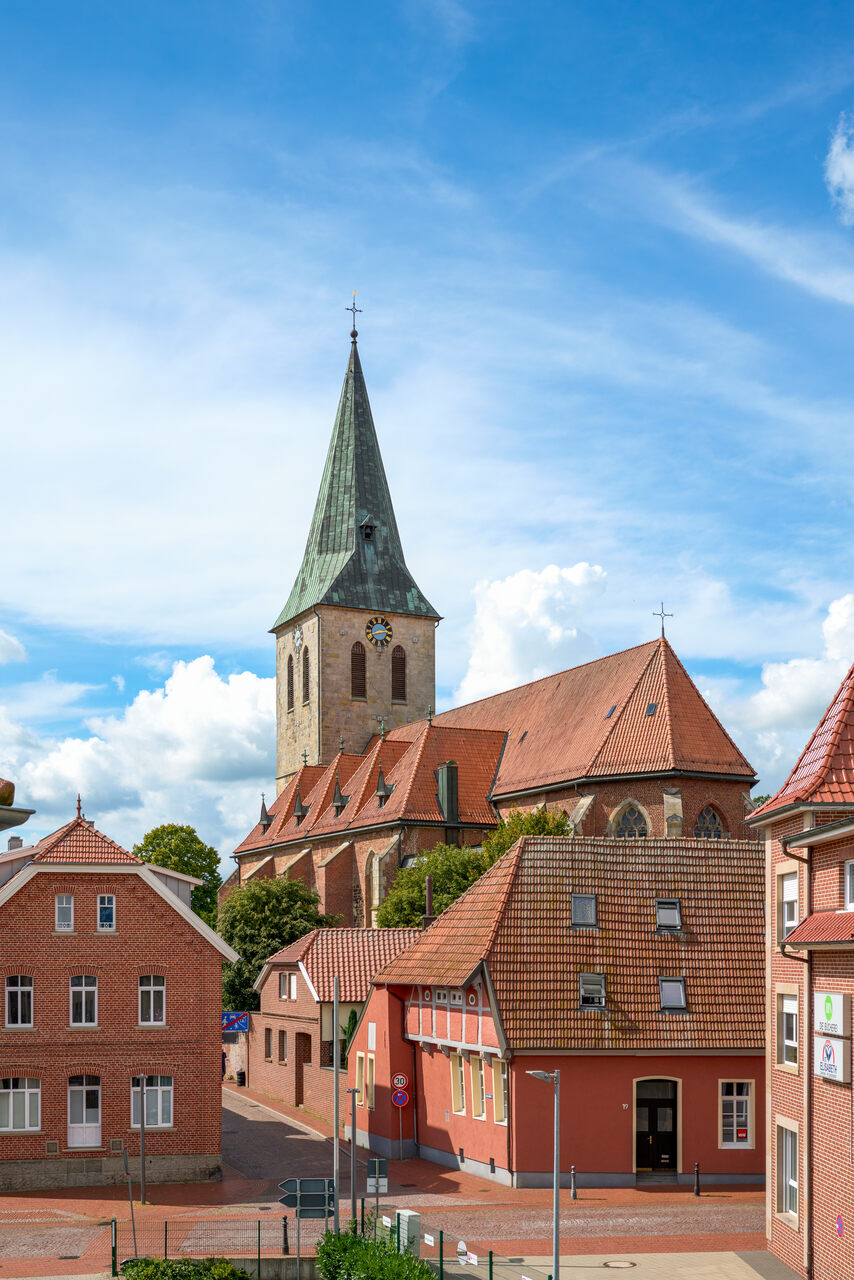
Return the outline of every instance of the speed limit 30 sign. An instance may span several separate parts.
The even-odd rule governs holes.
[[[408,1086],[408,1076],[404,1073],[397,1073],[392,1076],[391,1082],[394,1089],[406,1090]]]

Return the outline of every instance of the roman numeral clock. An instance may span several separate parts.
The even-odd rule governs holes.
[[[386,618],[379,615],[371,619],[366,625],[365,632],[367,640],[377,649],[387,648],[393,637],[393,628]]]

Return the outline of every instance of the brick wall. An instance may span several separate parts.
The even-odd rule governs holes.
[[[199,1171],[219,1167],[221,1122],[221,955],[136,875],[106,869],[89,873],[40,870],[2,908],[3,945],[0,978],[25,973],[34,978],[34,1026],[30,1029],[3,1028],[0,1049],[0,1077],[27,1076],[42,1080],[41,1127],[38,1133],[6,1132],[0,1134],[0,1169],[15,1161],[55,1162],[57,1177],[33,1167],[32,1178],[41,1186],[66,1184],[65,1166],[110,1156],[110,1139],[121,1139],[133,1156],[139,1152],[138,1131],[130,1128],[130,1078],[140,1071],[174,1077],[174,1127],[147,1131],[146,1150],[153,1169],[179,1157],[200,1157]],[[101,1078],[101,1145],[97,1150],[68,1148],[68,1076],[80,1074]],[[166,1026],[147,1028],[138,1026],[138,978],[149,972],[166,977]],[[98,981],[98,1026],[70,1027],[69,980],[75,974],[94,975]],[[54,894],[73,893],[75,909],[73,933],[54,933]],[[97,896],[111,892],[116,898],[116,933],[96,933]],[[58,1155],[46,1156],[46,1142],[58,1142]]]
[[[298,966],[274,966],[262,987],[260,994],[261,1009],[251,1014],[248,1042],[248,1086],[289,1106],[304,1106],[307,1113],[331,1121],[333,1116],[334,1088],[334,1073],[331,1065],[323,1065],[330,1057],[322,1048],[321,1030],[322,1006],[315,1001]],[[296,976],[297,990],[296,999],[279,997],[279,973]],[[343,1069],[340,1076],[339,1104],[342,1121],[345,1114],[347,1078]],[[282,1030],[286,1035],[286,1061],[279,1060],[279,1034]],[[270,1031],[271,1058],[265,1054],[265,1033]],[[300,1073],[302,1077],[302,1096],[300,1100]]]

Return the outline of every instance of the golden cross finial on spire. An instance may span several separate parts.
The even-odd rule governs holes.
[[[661,620],[661,637],[665,638],[665,618],[675,616],[671,613],[664,612],[664,606],[662,600],[659,611],[653,611],[653,616],[659,617]]]
[[[351,306],[344,308],[352,313],[353,321],[353,327],[350,335],[354,342],[358,338],[358,333],[356,329],[356,313],[361,314],[363,310],[356,306],[356,302],[357,290],[354,290],[352,296],[353,300]]]

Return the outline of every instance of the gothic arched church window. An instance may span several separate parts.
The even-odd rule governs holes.
[[[708,805],[699,813],[694,829],[694,837],[705,838],[722,839],[725,833],[724,825],[720,814],[712,805]]]
[[[358,641],[353,644],[351,651],[351,698],[365,699],[367,695],[366,684],[366,651],[364,645]]]
[[[308,703],[310,698],[310,667],[309,652],[306,648],[303,653],[302,674],[302,699],[304,704]]]
[[[289,712],[294,710],[294,669],[293,656],[289,655],[287,661],[287,709]]]
[[[628,804],[620,814],[614,825],[614,835],[619,838],[633,839],[638,838],[646,838],[648,834],[648,828],[645,816],[638,807],[633,804]]]
[[[393,702],[405,702],[407,697],[406,688],[406,653],[402,646],[398,645],[392,650],[391,661],[391,696]]]

